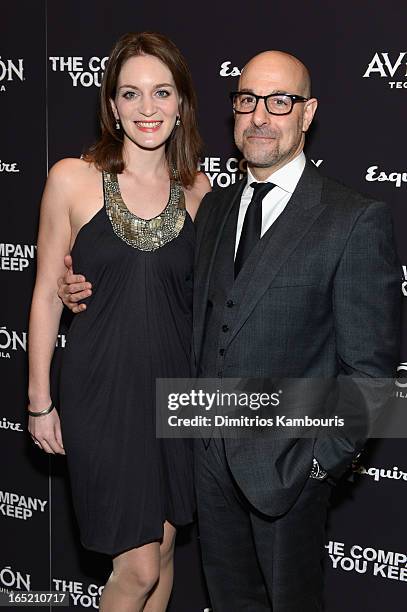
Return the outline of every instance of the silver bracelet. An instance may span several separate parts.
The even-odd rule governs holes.
[[[310,477],[319,480],[324,480],[327,476],[328,475],[326,471],[322,468],[314,456],[313,461],[313,463],[310,474]]]
[[[51,405],[47,408],[43,410],[39,411],[32,411],[28,409],[28,414],[31,416],[36,417],[40,416],[45,415],[51,412],[55,407],[53,404],[53,402],[51,402]]]

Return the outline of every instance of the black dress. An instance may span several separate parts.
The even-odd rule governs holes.
[[[85,548],[112,555],[162,538],[164,520],[180,526],[193,521],[194,505],[191,446],[188,440],[157,439],[155,433],[155,378],[160,377],[189,377],[192,324],[192,273],[195,233],[192,221],[184,207],[182,189],[179,204],[176,197],[178,184],[172,179],[169,202],[163,212],[146,223],[129,211],[123,203],[115,175],[103,173],[104,205],[78,233],[72,252],[74,270],[84,274],[93,286],[92,295],[86,299],[87,309],[73,318],[63,355],[60,383],[60,417],[75,510],[80,530],[81,543]]]

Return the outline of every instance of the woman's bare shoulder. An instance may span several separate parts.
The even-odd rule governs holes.
[[[207,193],[211,191],[211,186],[206,174],[202,172],[198,172],[195,178],[193,185],[189,189],[185,190],[186,196],[186,207],[193,220],[194,219],[199,207],[200,203],[205,195]]]
[[[198,172],[195,179],[192,189],[201,195],[201,197],[211,190],[211,185],[209,180],[207,176],[204,172]]]
[[[84,180],[90,180],[100,174],[96,169],[92,163],[86,161],[81,158],[63,158],[55,163],[49,170],[49,177],[69,184],[71,181]]]
[[[45,192],[46,195],[50,196],[55,206],[60,205],[72,211],[77,205],[77,201],[82,203],[88,199],[101,191],[100,180],[100,172],[90,163],[78,158],[68,157],[57,162],[51,167],[48,176]]]

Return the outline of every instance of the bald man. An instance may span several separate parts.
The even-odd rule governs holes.
[[[322,176],[303,154],[305,135],[317,110],[317,100],[311,96],[310,73],[296,57],[272,50],[255,56],[243,69],[237,91],[231,94],[235,119],[234,141],[248,162],[247,180],[204,196],[196,219],[197,239],[194,291],[194,366],[199,377],[264,379],[291,378],[392,377],[398,362],[399,314],[399,267],[393,244],[391,220],[388,208]],[[348,436],[298,439],[251,438],[196,440],[196,483],[200,537],[204,567],[214,612],[318,612],[322,610],[322,563],[326,514],[332,486],[347,470],[365,442]],[[79,313],[78,300],[89,295],[90,285],[68,273],[58,293],[68,307]]]
[[[194,352],[200,377],[242,377],[263,379],[291,377],[392,377],[398,362],[399,314],[399,268],[393,244],[391,220],[387,205],[368,199],[335,182],[321,177],[303,153],[305,135],[317,110],[317,100],[311,96],[310,73],[296,57],[275,51],[258,54],[243,68],[237,91],[231,94],[235,118],[234,141],[248,162],[247,180],[205,196],[197,216],[197,245],[194,290]],[[344,473],[363,446],[364,439],[323,437],[316,439],[226,439],[197,440],[195,456],[199,527],[204,567],[214,612],[318,612],[322,610],[322,563],[326,514],[333,483]]]

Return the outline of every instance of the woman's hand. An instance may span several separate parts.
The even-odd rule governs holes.
[[[59,415],[55,407],[49,414],[34,417],[29,415],[28,429],[35,444],[40,447],[46,452],[50,454],[66,454],[63,445]],[[31,405],[28,407],[32,411],[36,410],[35,406]]]

